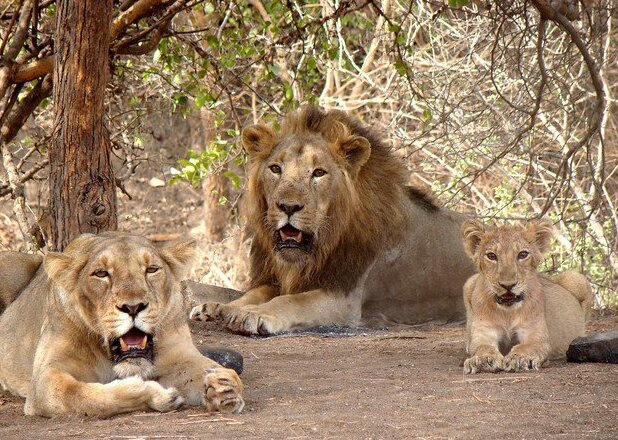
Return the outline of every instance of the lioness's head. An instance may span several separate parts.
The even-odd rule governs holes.
[[[67,316],[88,333],[97,335],[114,365],[114,371],[119,378],[137,375],[147,378],[151,375],[153,358],[156,351],[157,335],[164,323],[175,317],[170,315],[182,314],[182,298],[173,297],[180,294],[178,285],[184,276],[195,251],[195,242],[185,241],[164,245],[155,244],[141,236],[118,232],[109,232],[98,235],[85,234],[72,241],[62,253],[50,253],[44,258],[45,269],[55,285],[57,304]]]
[[[358,197],[355,188],[355,179],[370,156],[370,142],[364,137],[354,134],[344,122],[346,117],[342,112],[333,111],[328,113],[314,107],[305,107],[288,115],[282,124],[281,131],[277,132],[265,125],[255,125],[245,128],[242,133],[242,142],[250,157],[249,190],[254,206],[250,208],[261,215],[268,240],[275,250],[277,258],[288,263],[304,264],[307,259],[326,254],[335,246],[352,213]]]
[[[491,289],[490,293],[499,305],[506,307],[511,307],[522,301],[525,297],[530,278],[536,276],[536,269],[543,255],[548,251],[552,234],[552,224],[545,220],[531,222],[524,226],[518,225],[507,225],[491,229],[476,221],[465,221],[462,227],[465,249],[475,263],[480,274],[484,276]]]

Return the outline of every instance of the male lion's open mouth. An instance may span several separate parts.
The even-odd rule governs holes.
[[[508,292],[502,295],[497,295],[495,296],[495,300],[498,304],[506,306],[510,306],[523,300],[524,296],[524,293],[517,295],[511,292]]]
[[[115,364],[129,358],[143,358],[152,361],[153,357],[153,348],[154,344],[152,335],[146,333],[134,327],[123,335],[118,338],[113,339],[110,343],[110,347],[112,355],[112,359]]]
[[[312,234],[306,233],[294,227],[290,224],[287,224],[277,231],[276,240],[276,249],[280,251],[284,249],[300,249],[308,252],[312,239]]]

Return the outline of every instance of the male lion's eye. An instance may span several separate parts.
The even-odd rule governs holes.
[[[313,177],[321,177],[327,174],[327,173],[325,170],[318,168],[314,170],[312,174]]]
[[[98,270],[94,272],[91,274],[99,278],[105,278],[109,276],[109,274],[107,271],[103,270]]]
[[[158,272],[160,268],[156,266],[148,266],[146,270],[147,273],[152,274]]]
[[[486,252],[486,256],[489,260],[493,261],[497,261],[498,258],[496,254],[492,252],[488,252],[487,254]]]
[[[275,164],[276,165],[272,165],[268,168],[275,174],[280,174],[281,172],[282,171],[280,166]]]
[[[518,259],[521,260],[525,259],[529,256],[529,252],[527,251],[520,251],[518,255]]]

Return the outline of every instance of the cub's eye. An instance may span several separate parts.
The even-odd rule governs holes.
[[[277,174],[281,174],[281,167],[278,165],[274,164],[274,165],[269,166],[269,170],[270,169],[272,173]]]
[[[314,170],[312,174],[313,177],[321,177],[327,174],[327,173],[325,170],[318,168]]]
[[[492,261],[497,261],[498,258],[496,254],[492,252],[488,252],[487,254],[486,252],[486,258]]]
[[[151,266],[147,267],[146,271],[148,274],[152,274],[158,272],[160,268],[157,266]]]
[[[521,251],[520,253],[519,251],[518,258],[519,260],[523,260],[527,258],[529,256],[529,252],[527,251]]]
[[[100,278],[105,278],[109,276],[109,274],[107,271],[103,270],[98,270],[92,273],[92,275]]]

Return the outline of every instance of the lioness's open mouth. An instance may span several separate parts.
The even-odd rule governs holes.
[[[143,358],[152,361],[153,357],[153,339],[152,335],[146,333],[134,327],[123,335],[118,338],[113,339],[110,343],[110,347],[114,364],[129,358]]]
[[[508,292],[504,294],[500,296],[501,295],[496,295],[495,298],[496,302],[501,305],[510,306],[523,300],[524,295],[523,293],[518,295],[512,293],[512,292]]]
[[[291,224],[287,224],[277,231],[276,240],[277,238],[276,246],[277,250],[288,249],[290,248],[295,249],[308,250],[310,246],[312,238],[312,234],[307,233],[295,228]]]

